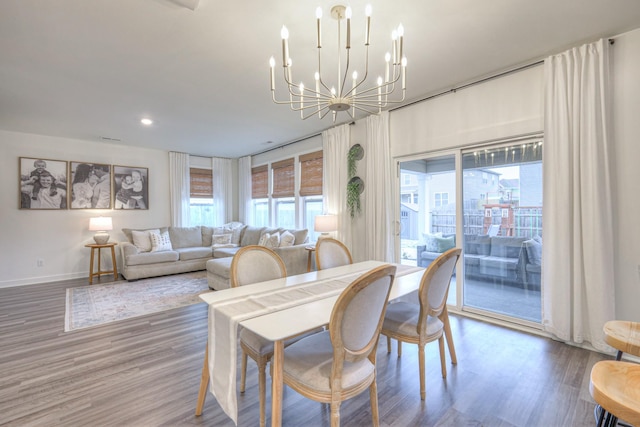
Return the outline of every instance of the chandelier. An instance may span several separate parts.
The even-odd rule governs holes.
[[[406,69],[407,61],[403,54],[404,27],[400,24],[391,34],[391,52],[386,52],[385,59],[384,78],[379,75],[375,85],[367,87],[365,85],[369,70],[369,56],[371,12],[371,6],[367,5],[365,11],[366,16],[364,37],[365,55],[365,69],[361,79],[355,70],[351,75],[351,82],[348,82],[349,74],[351,46],[351,8],[338,5],[331,8],[331,17],[337,21],[337,67],[336,80],[331,82],[323,76],[322,61],[322,39],[321,28],[322,10],[319,6],[316,10],[317,36],[317,68],[314,76],[315,88],[305,86],[302,82],[294,83],[292,69],[293,63],[289,55],[288,30],[284,25],[281,30],[282,44],[282,63],[284,80],[288,89],[289,100],[280,101],[276,99],[275,88],[275,60],[273,56],[269,59],[272,98],[274,103],[289,105],[293,111],[300,111],[301,120],[317,115],[321,120],[331,111],[334,123],[337,113],[344,111],[353,119],[357,110],[370,114],[379,113],[387,106],[404,102],[406,87]],[[400,99],[390,99],[399,80],[402,93]],[[341,54],[342,47],[341,30],[346,19],[346,34],[343,53]],[[342,71],[342,61],[344,55],[345,67]]]

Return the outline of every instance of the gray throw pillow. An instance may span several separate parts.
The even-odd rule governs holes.
[[[529,263],[531,264],[541,266],[542,247],[541,243],[533,239],[522,242],[526,250]]]

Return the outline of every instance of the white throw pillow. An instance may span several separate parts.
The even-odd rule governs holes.
[[[161,232],[156,233],[150,233],[151,248],[151,252],[169,251],[172,250],[172,246],[168,232],[160,233]]]
[[[267,240],[271,237],[270,233],[263,233],[260,237],[258,244],[260,246],[266,246]]]
[[[278,247],[289,247],[294,245],[295,240],[295,236],[291,233],[288,231],[284,231],[280,236],[280,246]]]
[[[279,247],[280,243],[280,234],[276,232],[272,234],[267,238],[265,246],[271,249]]]
[[[160,229],[155,229],[151,230],[142,230],[144,231],[133,230],[131,231],[132,235],[133,243],[138,249],[141,252],[147,252],[151,251],[152,247],[150,237],[150,233],[160,233]]]
[[[230,244],[231,242],[232,234],[230,233],[226,233],[224,234],[216,234],[212,235],[212,244],[215,245]]]

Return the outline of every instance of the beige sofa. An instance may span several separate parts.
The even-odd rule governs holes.
[[[271,229],[264,227],[253,227],[235,222],[219,227],[196,226],[192,227],[162,227],[136,230],[126,228],[122,229],[128,241],[119,243],[122,257],[122,265],[120,270],[125,279],[130,280],[195,271],[205,270],[207,261],[216,258],[232,257],[240,247],[252,244],[258,244],[265,233],[283,233],[284,229]],[[305,250],[308,231],[304,230],[287,230],[296,237],[293,246],[272,248],[283,258],[289,275],[306,272],[307,254]],[[158,230],[160,234],[167,233],[170,240],[171,250],[152,250],[150,242],[147,247],[145,237],[150,230]],[[213,244],[217,236],[230,234],[231,243],[223,244]]]

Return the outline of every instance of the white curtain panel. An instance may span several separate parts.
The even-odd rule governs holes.
[[[389,262],[394,262],[393,209],[396,202],[392,198],[392,185],[391,172],[392,168],[390,152],[389,133],[389,111],[366,117],[366,134],[365,155],[366,174],[364,206],[365,230],[376,230],[370,233],[366,233],[366,259],[371,259]]]
[[[349,213],[346,207],[346,191],[348,179],[347,166],[347,154],[350,147],[350,131],[349,124],[345,124],[327,130],[322,132],[323,150],[323,202],[325,213],[336,215],[338,229],[334,236],[348,247],[352,248],[351,233],[351,222]]]
[[[602,351],[607,351],[602,329],[605,322],[615,318],[613,221],[611,207],[610,148],[608,96],[610,92],[608,46],[606,40],[600,40],[545,59],[545,138],[543,158],[544,203],[543,210],[544,225],[543,276],[543,328],[563,341],[574,343],[590,342],[593,347]]]
[[[252,196],[251,173],[251,156],[240,157],[238,161],[238,189],[239,211],[239,221],[245,224],[252,225],[253,223]]]
[[[175,227],[190,226],[190,176],[189,155],[185,153],[173,152],[169,152],[169,171],[170,203],[171,225]]]
[[[211,162],[212,166],[213,184],[213,201],[214,205],[213,216],[213,225],[218,226],[229,222],[232,218],[232,175],[232,159],[213,157]]]

